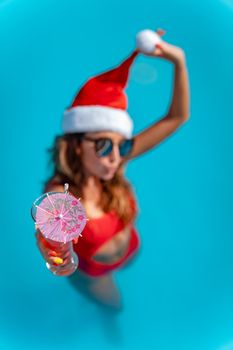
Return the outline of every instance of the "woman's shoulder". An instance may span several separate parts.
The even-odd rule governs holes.
[[[45,185],[44,186],[44,192],[47,192],[55,190],[57,188],[59,188],[64,187],[62,181],[56,176],[54,176],[52,177],[46,181]]]
[[[128,197],[129,203],[130,205],[133,210],[134,213],[135,211],[135,214],[138,210],[137,200],[134,194],[130,192],[128,193]]]
[[[70,180],[66,178],[62,177],[58,175],[54,175],[46,182],[44,188],[44,192],[54,191],[63,192],[64,190],[64,184],[67,183],[70,185],[72,185]]]

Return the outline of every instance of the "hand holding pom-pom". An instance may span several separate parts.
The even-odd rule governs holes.
[[[184,60],[185,56],[184,51],[180,48],[176,46],[170,44],[162,40],[161,37],[167,32],[161,29],[157,29],[157,31],[155,32],[151,30],[144,30],[138,33],[136,37],[136,41],[137,49],[141,52],[147,55],[156,57],[163,58],[176,64]]]
[[[149,54],[153,53],[156,46],[156,45],[160,43],[161,41],[160,37],[158,33],[151,30],[143,30],[138,33],[136,37],[137,48],[143,53],[145,54]]]

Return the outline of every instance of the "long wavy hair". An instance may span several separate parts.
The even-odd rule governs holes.
[[[50,155],[49,164],[53,167],[51,176],[44,184],[44,191],[47,191],[54,181],[61,184],[68,182],[71,187],[71,191],[75,196],[83,198],[82,188],[85,183],[85,179],[83,171],[81,158],[77,154],[75,150],[80,144],[85,133],[73,133],[71,134],[65,134],[60,136],[56,136],[52,147],[47,150]],[[122,162],[111,180],[100,180],[102,187],[102,193],[99,205],[105,213],[106,212],[113,210],[117,213],[120,219],[126,224],[133,221],[136,217],[138,210],[133,189],[131,185],[124,176],[124,166]]]

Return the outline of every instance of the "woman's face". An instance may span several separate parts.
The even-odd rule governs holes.
[[[111,153],[103,157],[99,157],[96,153],[95,147],[95,143],[91,141],[86,139],[82,140],[81,145],[76,149],[76,153],[80,156],[82,163],[84,172],[86,176],[95,176],[100,179],[104,180],[108,180],[112,179],[112,178],[119,167],[123,159],[120,155],[118,146],[121,141],[125,139],[123,136],[115,132],[89,132],[84,135],[89,139],[110,138],[113,142],[113,148]]]

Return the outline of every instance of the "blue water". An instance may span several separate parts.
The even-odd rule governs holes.
[[[0,348],[4,350],[26,349],[98,349],[215,350],[233,350],[233,227],[232,210],[233,204],[232,111],[233,51],[232,47],[233,27],[233,0],[162,1],[146,0],[142,2],[126,0],[111,1],[84,0],[51,1],[1,0],[0,5],[0,106],[2,127],[1,138],[1,257],[2,261],[0,297]],[[52,276],[46,269],[35,245],[33,224],[29,214],[30,205],[40,193],[43,181],[48,175],[46,152],[56,134],[60,133],[62,112],[70,103],[76,91],[87,78],[117,64],[133,49],[135,35],[140,29],[161,27],[167,30],[164,40],[185,49],[190,77],[191,101],[191,116],[189,121],[158,147],[128,164],[126,175],[133,183],[141,211],[136,223],[142,241],[142,249],[133,264],[116,274],[116,279],[123,297],[125,307],[122,312],[115,315],[107,314],[75,292],[65,279]],[[140,56],[134,66],[127,91],[129,98],[129,111],[135,122],[135,134],[166,114],[172,91],[172,66],[164,60]]]

